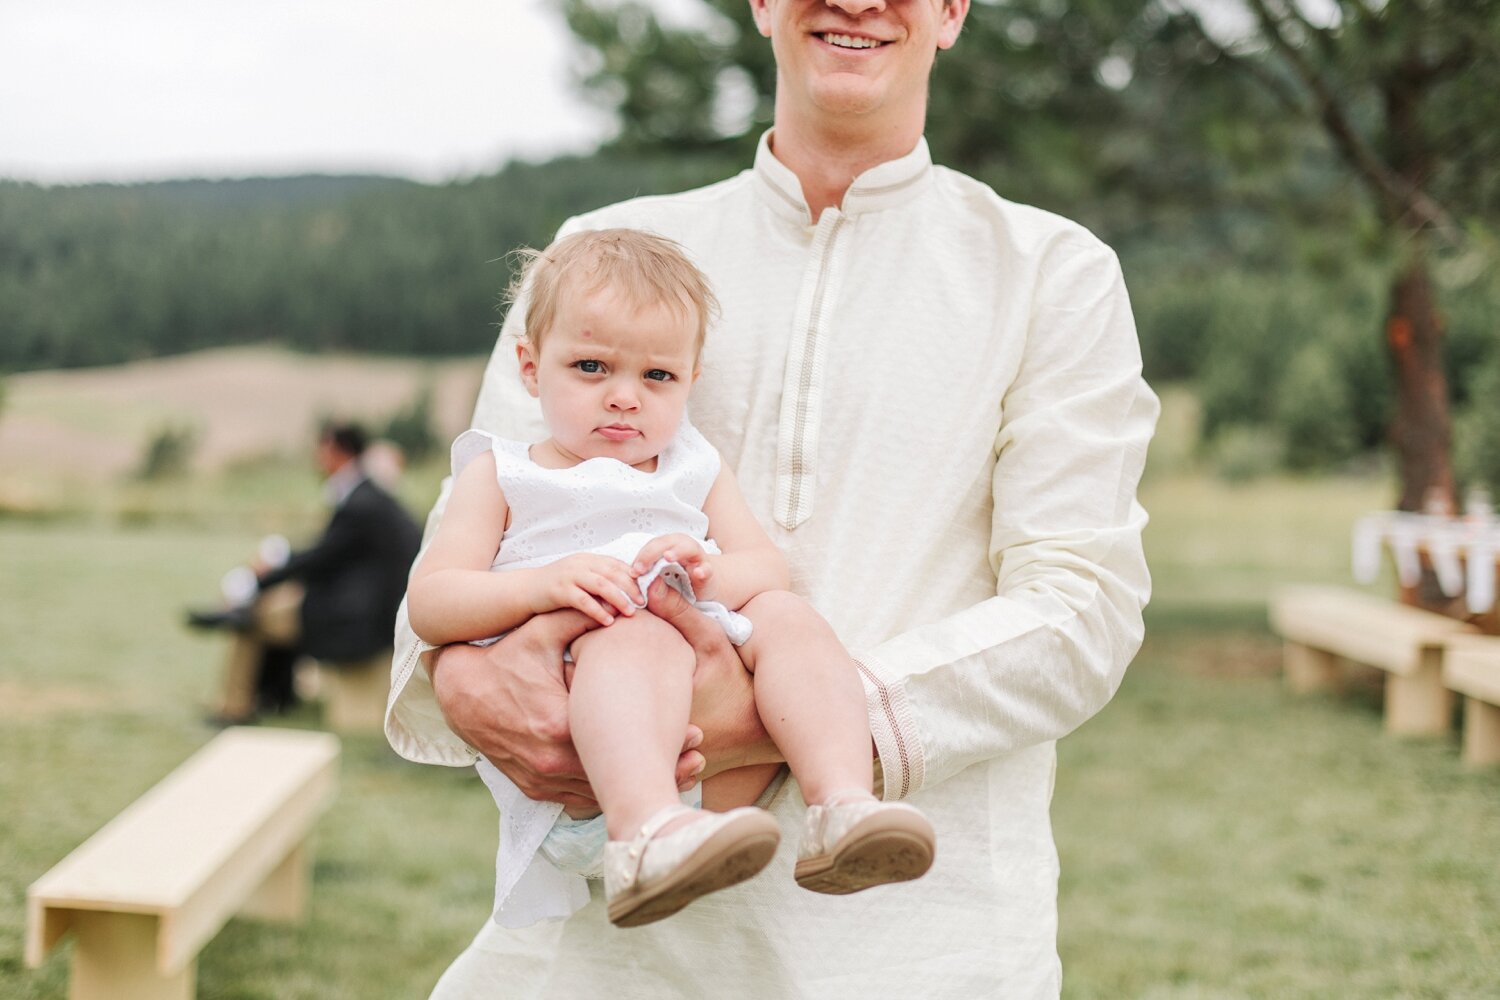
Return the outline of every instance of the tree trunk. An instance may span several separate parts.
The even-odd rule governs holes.
[[[1387,227],[1403,250],[1393,281],[1385,335],[1396,381],[1397,403],[1390,437],[1396,453],[1401,487],[1399,509],[1457,512],[1451,460],[1451,432],[1448,389],[1443,364],[1444,331],[1431,276],[1428,222],[1417,217],[1409,204],[1387,204]],[[1434,175],[1435,151],[1424,121],[1423,108],[1430,82],[1418,52],[1412,51],[1396,72],[1383,81],[1387,121],[1387,156],[1394,171],[1414,191],[1422,191]]]
[[[1385,336],[1393,365],[1398,399],[1390,436],[1397,456],[1401,490],[1399,509],[1411,511],[1444,508],[1451,513],[1457,509],[1451,459],[1451,435],[1448,388],[1443,365],[1444,330],[1434,294],[1424,235],[1414,234],[1409,245],[1410,254],[1394,277]]]

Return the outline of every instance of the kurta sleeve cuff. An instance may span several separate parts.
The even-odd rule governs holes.
[[[881,798],[887,801],[903,799],[921,788],[925,777],[925,752],[906,693],[904,683],[890,679],[891,675],[874,656],[867,654],[856,659],[865,693],[870,726],[878,757],[877,788]]]

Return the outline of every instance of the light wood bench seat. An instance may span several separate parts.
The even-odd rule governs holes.
[[[333,732],[349,734],[382,732],[390,684],[392,650],[386,649],[362,661],[335,664],[319,663],[319,675],[326,723]]]
[[[1445,684],[1453,691],[1464,696],[1462,756],[1465,763],[1472,766],[1485,766],[1500,763],[1500,636],[1460,637],[1450,641],[1444,658],[1443,673]]]
[[[197,954],[233,914],[295,921],[304,915],[311,869],[309,837],[316,818],[326,810],[336,793],[339,743],[331,734],[273,729],[238,728],[223,732],[35,882],[28,891],[27,964],[36,968],[62,936],[71,931],[77,940],[72,960],[70,997],[74,1000],[183,1000],[194,996]]]
[[[1339,682],[1338,669],[1340,658],[1385,670],[1384,720],[1388,732],[1404,735],[1438,735],[1450,730],[1454,695],[1442,683],[1443,646],[1453,638],[1476,633],[1475,628],[1451,618],[1351,590],[1332,587],[1289,587],[1278,590],[1269,602],[1272,628],[1285,639],[1285,675],[1290,688],[1299,692],[1336,689]]]

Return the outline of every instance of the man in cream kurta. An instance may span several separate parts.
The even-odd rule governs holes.
[[[724,317],[709,336],[689,415],[736,472],[749,502],[791,561],[794,588],[824,613],[861,665],[885,798],[910,798],[927,812],[940,835],[936,866],[923,880],[840,898],[803,892],[790,871],[803,803],[789,780],[768,799],[785,835],[780,855],[762,875],[653,926],[623,932],[607,924],[600,895],[571,919],[514,931],[488,924],[437,987],[440,997],[1055,998],[1061,986],[1055,945],[1057,860],[1049,820],[1055,743],[1110,699],[1140,642],[1149,582],[1139,539],[1146,517],[1134,498],[1158,404],[1144,383],[1129,303],[1114,254],[1077,224],[1002,199],[982,184],[931,163],[917,116],[915,142],[861,171],[830,201],[812,170],[793,171],[817,114],[797,105],[787,67],[812,80],[826,54],[798,55],[798,23],[834,16],[854,36],[918,42],[962,23],[964,0],[753,0],[756,17],[778,48],[777,129],[762,140],[753,169],[703,190],[626,202],[572,220],[563,228],[643,227],[679,241],[713,281]],[[426,762],[464,766],[477,756],[446,724],[403,614],[386,732],[400,754]],[[539,413],[518,382],[514,348],[525,310],[513,308],[486,373],[473,424],[509,438],[541,440]]]

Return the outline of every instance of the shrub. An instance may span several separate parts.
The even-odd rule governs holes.
[[[185,423],[162,426],[149,437],[136,470],[135,477],[144,480],[156,480],[181,475],[188,470],[197,442],[197,430]]]
[[[1468,403],[1456,417],[1454,431],[1455,471],[1460,482],[1468,487],[1479,486],[1487,488],[1492,496],[1500,496],[1500,351],[1492,353],[1487,363],[1472,375],[1468,383]]]
[[[428,456],[438,448],[440,441],[433,427],[432,408],[432,388],[428,386],[422,389],[407,406],[394,413],[385,426],[375,436],[389,441],[397,445],[409,460],[418,461]]]
[[[1245,482],[1268,474],[1276,470],[1282,463],[1281,445],[1275,434],[1265,427],[1240,424],[1223,428],[1211,449],[1211,463],[1214,470],[1220,477],[1230,482]]]
[[[1323,468],[1348,459],[1360,450],[1359,433],[1350,384],[1340,365],[1335,348],[1326,342],[1307,344],[1293,357],[1275,391],[1274,422],[1282,443],[1282,456],[1287,468],[1304,471]]]

